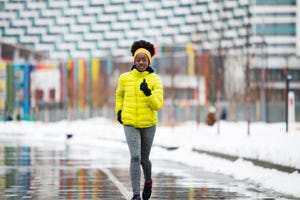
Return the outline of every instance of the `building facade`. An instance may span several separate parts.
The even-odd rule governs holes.
[[[286,73],[292,74],[291,89],[295,92],[296,102],[300,97],[300,0],[234,0],[230,1],[216,0],[158,0],[146,2],[139,0],[64,0],[46,1],[40,0],[24,1],[6,0],[8,1],[0,1],[0,38],[8,43],[25,45],[48,56],[50,60],[65,61],[69,59],[89,59],[93,58],[110,59],[127,62],[130,58],[130,46],[134,40],[145,39],[149,40],[156,44],[158,48],[166,47],[170,50],[161,50],[157,56],[159,61],[158,66],[161,73],[168,72],[169,65],[180,64],[178,69],[173,68],[176,72],[191,75],[192,89],[188,83],[184,91],[192,91],[182,96],[198,98],[200,89],[192,88],[205,85],[201,92],[207,95],[201,102],[207,102],[215,103],[218,77],[222,79],[222,100],[233,101],[229,97],[236,96],[236,100],[242,95],[245,85],[236,82],[243,82],[248,74],[250,79],[253,101],[258,101],[263,105],[267,102],[284,102],[286,94]],[[192,42],[195,53],[195,70],[191,70],[188,63],[189,55],[182,56],[181,52],[186,53],[185,46]],[[163,62],[167,54],[174,61]],[[249,73],[245,75],[245,65],[249,63]],[[2,57],[10,51],[6,49],[1,52]],[[173,93],[173,89],[166,87],[167,93]],[[183,94],[182,88],[178,88],[177,94]],[[197,80],[196,73],[200,73],[201,77]],[[177,60],[181,57],[187,60]],[[216,74],[221,71],[220,77]],[[168,81],[165,86],[171,85]]]

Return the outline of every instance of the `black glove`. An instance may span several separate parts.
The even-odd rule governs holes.
[[[145,79],[145,77],[143,81],[140,85],[140,90],[144,92],[143,93],[147,96],[150,96],[151,95],[151,91],[148,87],[148,85]]]
[[[121,119],[121,114],[122,110],[119,110],[117,115],[117,119],[119,122],[119,123],[123,124],[122,120]]]

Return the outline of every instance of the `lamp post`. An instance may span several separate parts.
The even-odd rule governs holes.
[[[286,100],[285,105],[286,109],[285,107],[286,112],[285,112],[286,114],[286,118],[285,116],[286,120],[286,133],[288,133],[288,98],[289,88],[289,84],[292,79],[292,75],[288,73],[286,75]]]

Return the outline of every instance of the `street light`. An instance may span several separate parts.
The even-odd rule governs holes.
[[[289,88],[289,84],[292,79],[292,75],[288,73],[286,75],[286,100],[285,104],[286,102],[285,108],[286,106],[286,132],[288,132],[288,98]]]

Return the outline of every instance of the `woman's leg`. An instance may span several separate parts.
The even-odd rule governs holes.
[[[145,181],[147,183],[149,183],[151,181],[152,177],[152,166],[151,162],[149,158],[151,149],[153,142],[156,130],[156,126],[152,126],[152,127],[142,129],[141,136],[141,163],[143,170]]]
[[[124,126],[124,130],[129,149],[131,158],[130,163],[130,173],[131,181],[133,192],[133,194],[140,194],[140,183],[141,171],[140,167],[141,157],[141,137],[140,130],[131,126]]]

